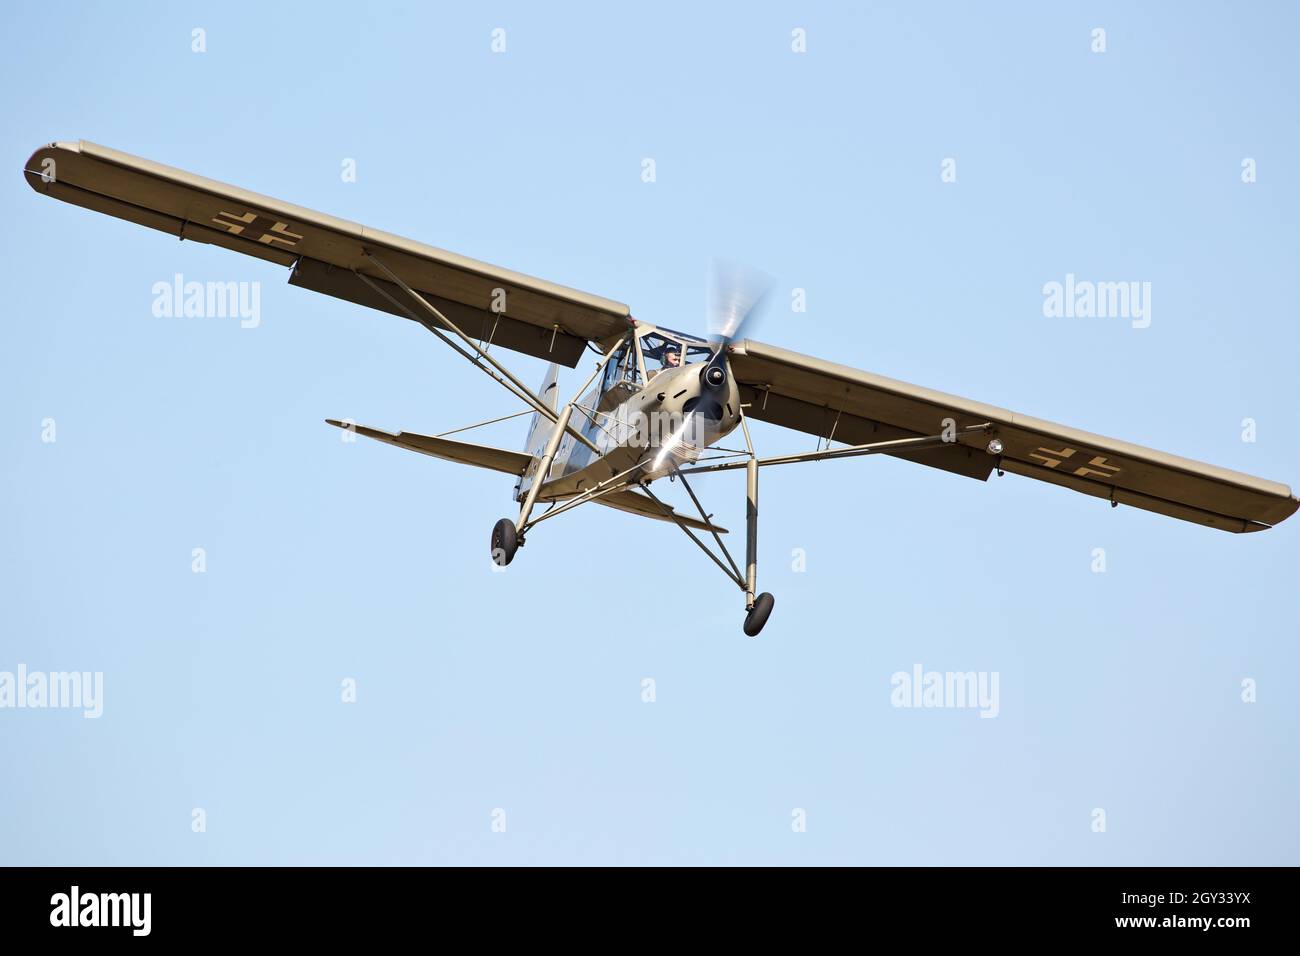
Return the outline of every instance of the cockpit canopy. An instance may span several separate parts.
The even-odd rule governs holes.
[[[708,342],[691,335],[657,327],[650,326],[639,331],[631,344],[623,347],[611,360],[605,374],[602,391],[607,391],[618,385],[639,388],[666,368],[707,361],[713,352]]]
[[[643,336],[639,340],[647,371],[651,376],[660,370],[707,360],[712,352],[709,346],[689,337],[672,334],[665,334],[667,330],[656,330]]]

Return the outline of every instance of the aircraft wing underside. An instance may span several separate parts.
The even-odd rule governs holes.
[[[983,480],[995,467],[1119,503],[1233,532],[1261,531],[1291,516],[1300,504],[1286,485],[1083,431],[748,340],[734,347],[731,360],[748,416],[847,444],[860,444],[942,432],[949,418],[959,427],[988,422],[994,426],[992,435],[972,434],[950,445],[897,455]],[[988,454],[987,443],[993,435],[1003,444],[1001,455]]]
[[[291,284],[399,315],[406,314],[389,297],[400,300],[396,286],[366,253],[375,256],[473,338],[574,367],[589,342],[602,342],[627,330],[629,313],[627,305],[535,278],[81,140],[52,143],[37,150],[26,162],[23,174],[34,191],[185,239],[216,245],[283,266],[292,266]]]

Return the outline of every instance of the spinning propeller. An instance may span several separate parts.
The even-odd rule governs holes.
[[[716,352],[740,338],[745,326],[769,293],[773,282],[770,275],[738,263],[715,259],[711,270],[708,309],[708,333]]]
[[[726,388],[729,372],[727,350],[732,343],[740,338],[747,324],[765,299],[774,281],[769,275],[738,263],[715,259],[711,270],[707,320],[709,337],[714,351],[701,375],[706,392],[718,393]],[[702,395],[700,411],[706,417],[721,418],[721,408],[716,399],[707,399]]]
[[[764,273],[737,263],[714,259],[710,273],[707,324],[712,353],[700,374],[702,387],[698,398],[691,398],[684,404],[685,420],[673,435],[664,443],[654,461],[654,468],[660,468],[669,452],[682,441],[699,419],[716,422],[723,418],[723,402],[727,393],[730,371],[727,355],[729,346],[740,337],[751,318],[758,310],[773,284],[772,278]]]

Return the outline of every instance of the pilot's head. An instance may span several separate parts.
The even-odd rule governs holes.
[[[664,367],[678,367],[681,363],[681,357],[680,346],[667,345],[663,354]]]

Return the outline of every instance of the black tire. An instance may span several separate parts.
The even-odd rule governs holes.
[[[494,563],[503,567],[510,564],[516,553],[518,546],[518,540],[516,526],[511,519],[503,518],[494,525],[491,537],[491,558]]]
[[[745,619],[744,628],[745,634],[750,637],[756,637],[764,627],[774,607],[774,596],[766,591],[757,596],[753,606],[748,612]]]

